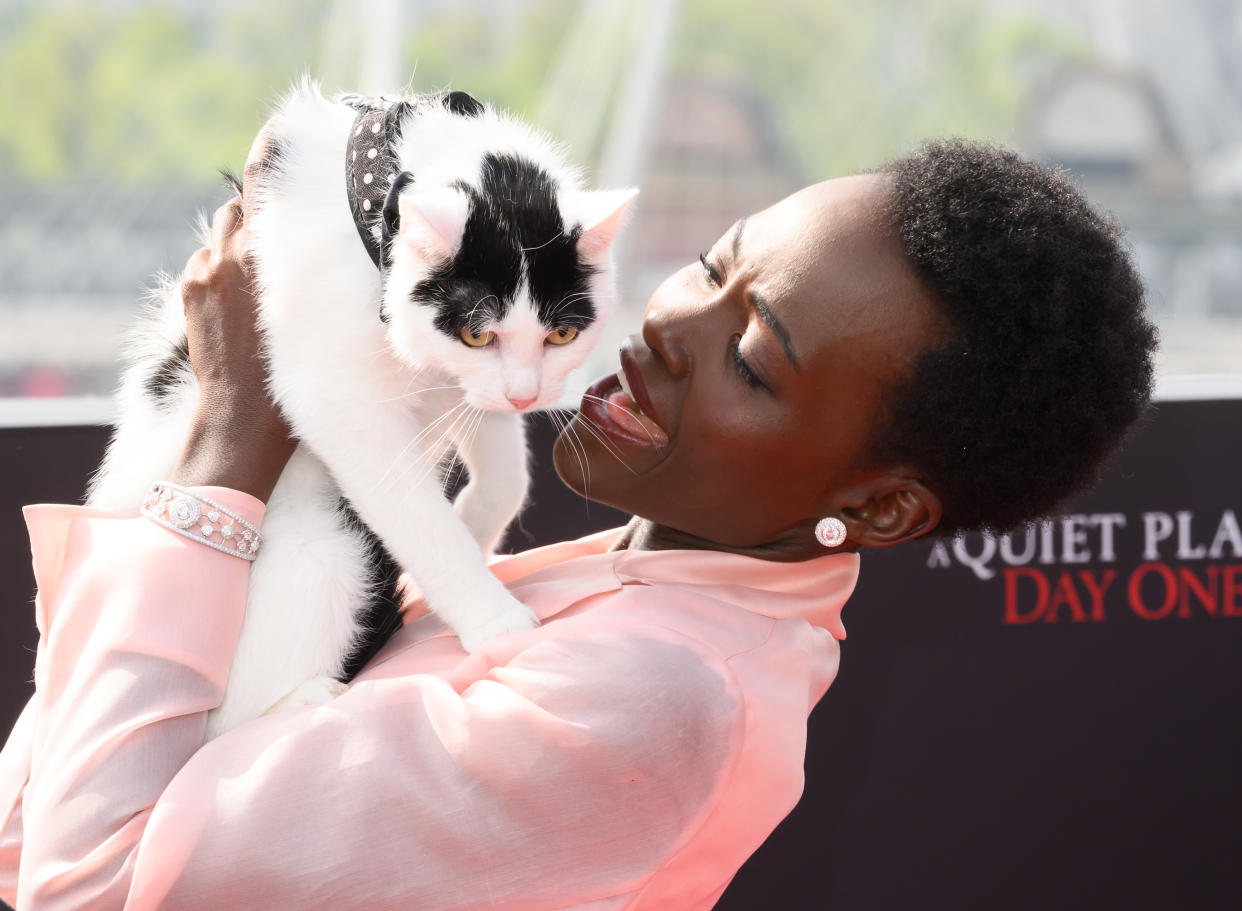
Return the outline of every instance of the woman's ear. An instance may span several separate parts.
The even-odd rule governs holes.
[[[941,521],[942,509],[939,497],[918,479],[898,474],[875,479],[846,497],[846,503],[838,508],[838,513],[847,526],[847,540],[862,547],[884,548],[917,538],[933,530]]]

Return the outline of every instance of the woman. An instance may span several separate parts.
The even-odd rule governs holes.
[[[29,519],[39,589],[37,691],[5,748],[0,775],[0,893],[23,908],[710,908],[740,865],[799,798],[807,715],[836,675],[841,607],[855,584],[859,548],[892,546],[931,532],[1006,525],[1038,515],[1085,481],[1148,402],[1154,334],[1142,311],[1142,290],[1114,228],[1057,176],[994,148],[944,142],[868,174],[820,183],[738,223],[697,262],[669,278],[653,295],[641,333],[623,346],[619,367],[643,416],[636,422],[590,400],[555,448],[557,471],[575,491],[635,513],[627,528],[502,559],[494,572],[544,620],[537,631],[499,638],[471,657],[420,604],[345,694],[325,705],[265,716],[202,747],[205,713],[219,702],[244,608],[247,562],[180,537],[141,517],[66,507],[33,507]],[[244,266],[245,226],[237,200],[216,212],[211,248],[192,257],[184,286],[192,358],[204,395],[174,480],[256,522],[294,443],[266,396]],[[593,389],[606,399],[621,383],[610,376]]]

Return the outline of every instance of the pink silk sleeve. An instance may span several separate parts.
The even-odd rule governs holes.
[[[135,514],[59,506],[35,506],[26,508],[38,591],[35,607],[40,640],[35,663],[36,696],[28,730],[30,772],[20,807],[22,830],[17,900],[21,908],[122,907],[140,839],[160,791],[202,744],[206,712],[221,701],[244,611],[249,563],[185,539]],[[210,487],[204,491],[230,509],[258,521],[264,510],[262,502],[236,491]]]
[[[29,515],[40,591],[37,698],[29,719],[31,771],[21,807],[19,909],[165,909],[367,907],[433,909],[623,907],[702,824],[739,753],[746,728],[743,696],[726,660],[672,630],[576,617],[557,622],[558,636],[542,636],[498,666],[483,654],[473,656],[449,679],[420,674],[362,681],[329,704],[262,717],[202,746],[205,713],[221,699],[243,614],[248,563],[186,540],[147,521],[65,507],[41,507]],[[215,491],[211,496],[252,517],[257,509]],[[624,598],[669,597],[639,586],[615,595]]]

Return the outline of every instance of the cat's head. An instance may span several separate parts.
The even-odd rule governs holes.
[[[486,155],[477,187],[463,184],[422,188],[407,178],[395,185],[384,212],[393,234],[384,299],[390,341],[399,354],[417,367],[433,367],[461,384],[468,404],[490,410],[513,411],[551,405],[561,396],[566,375],[581,364],[598,339],[613,308],[615,293],[610,248],[637,190],[591,192],[558,186],[542,168],[515,155]]]

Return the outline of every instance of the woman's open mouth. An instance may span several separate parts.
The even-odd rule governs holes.
[[[668,435],[662,427],[640,407],[639,400],[645,398],[645,389],[639,390],[637,396],[631,386],[631,381],[627,375],[627,366],[623,361],[623,369],[618,373],[601,378],[586,391],[580,405],[580,415],[612,441],[625,445],[657,448],[668,444]],[[641,374],[637,382],[641,384]]]

